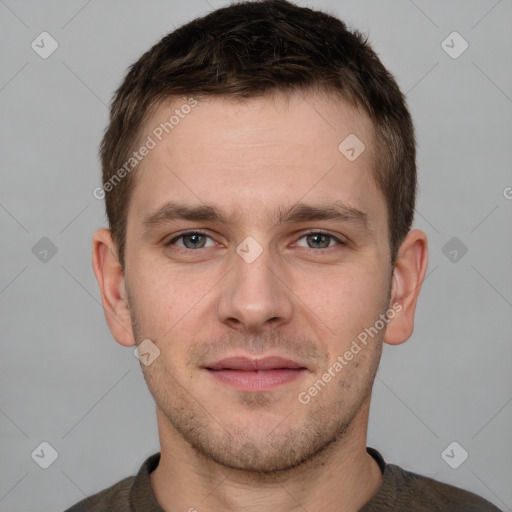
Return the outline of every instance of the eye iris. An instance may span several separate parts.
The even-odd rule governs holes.
[[[321,246],[321,248],[326,247],[328,247],[330,238],[328,235],[324,235],[320,233],[315,233],[308,235],[308,246],[310,240],[314,240],[312,244],[316,244],[320,242]],[[321,242],[319,239],[323,239],[323,242],[327,241],[327,244]],[[319,247],[317,244],[315,248]]]
[[[184,245],[188,248],[197,248],[199,243],[199,247],[203,247],[205,243],[205,239],[204,235],[197,233],[191,233],[193,234],[189,234],[183,235],[183,241]],[[190,247],[187,243],[187,239],[193,239],[192,243],[192,247]],[[202,239],[201,243],[197,240],[201,238],[203,238]]]

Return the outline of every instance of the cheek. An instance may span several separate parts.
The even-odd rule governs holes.
[[[153,337],[162,342],[166,339],[171,339],[184,332],[197,327],[204,321],[204,314],[205,308],[212,309],[211,298],[214,294],[215,287],[212,291],[212,285],[219,280],[219,276],[199,270],[188,272],[174,269],[170,263],[159,264],[152,260],[145,261],[141,259],[133,265],[134,272],[130,275],[131,296],[135,298],[137,318],[148,337]]]
[[[344,337],[364,328],[368,323],[373,323],[386,305],[388,282],[381,272],[377,272],[368,267],[359,267],[355,265],[351,265],[345,268],[339,267],[321,275],[308,274],[301,277],[301,283],[297,290],[297,295],[303,300],[305,305],[333,332]]]
[[[186,307],[187,302],[184,298],[179,281],[169,279],[158,269],[149,265],[146,266],[138,264],[133,266],[138,269],[132,277],[131,286],[131,295],[135,298],[138,320],[145,329],[150,331],[145,334],[150,337],[161,335],[166,325],[168,330],[171,325],[174,317],[179,317],[182,309]]]

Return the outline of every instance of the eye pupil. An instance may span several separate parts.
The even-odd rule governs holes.
[[[309,241],[310,240],[314,239],[313,244],[321,243],[321,247],[327,247],[329,244],[329,238],[331,238],[327,235],[324,235],[320,233],[314,233],[308,236]],[[325,243],[322,244],[322,240],[318,240],[323,238],[323,242],[327,241],[327,245],[325,245]],[[316,249],[318,246],[317,244]]]
[[[200,245],[198,246],[203,247],[205,242],[204,240],[204,236],[201,234],[195,233],[191,233],[193,234],[183,235],[183,239],[184,245],[188,248],[198,248],[197,244],[199,243]],[[189,244],[187,244],[187,239],[193,239],[192,243],[192,247],[189,247]],[[201,246],[199,239],[203,237],[202,244]]]

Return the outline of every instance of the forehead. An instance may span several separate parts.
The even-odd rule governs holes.
[[[374,148],[374,128],[368,117],[344,100],[317,93],[306,94],[296,92],[241,100],[223,97],[207,98],[174,98],[161,104],[146,121],[139,139],[140,146],[150,140],[152,148],[139,164],[137,171],[137,181],[130,205],[130,212],[140,218],[169,201],[180,200],[189,204],[216,204],[239,218],[256,218],[262,209],[272,210],[305,199],[322,203],[341,201],[351,207],[366,211],[369,217],[380,217],[385,206],[383,195],[377,189],[373,176]]]

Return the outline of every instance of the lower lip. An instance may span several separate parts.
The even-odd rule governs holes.
[[[249,371],[231,370],[207,370],[213,377],[240,390],[247,391],[266,391],[277,387],[277,386],[291,382],[300,377],[306,370],[304,369],[274,369],[270,370]]]

